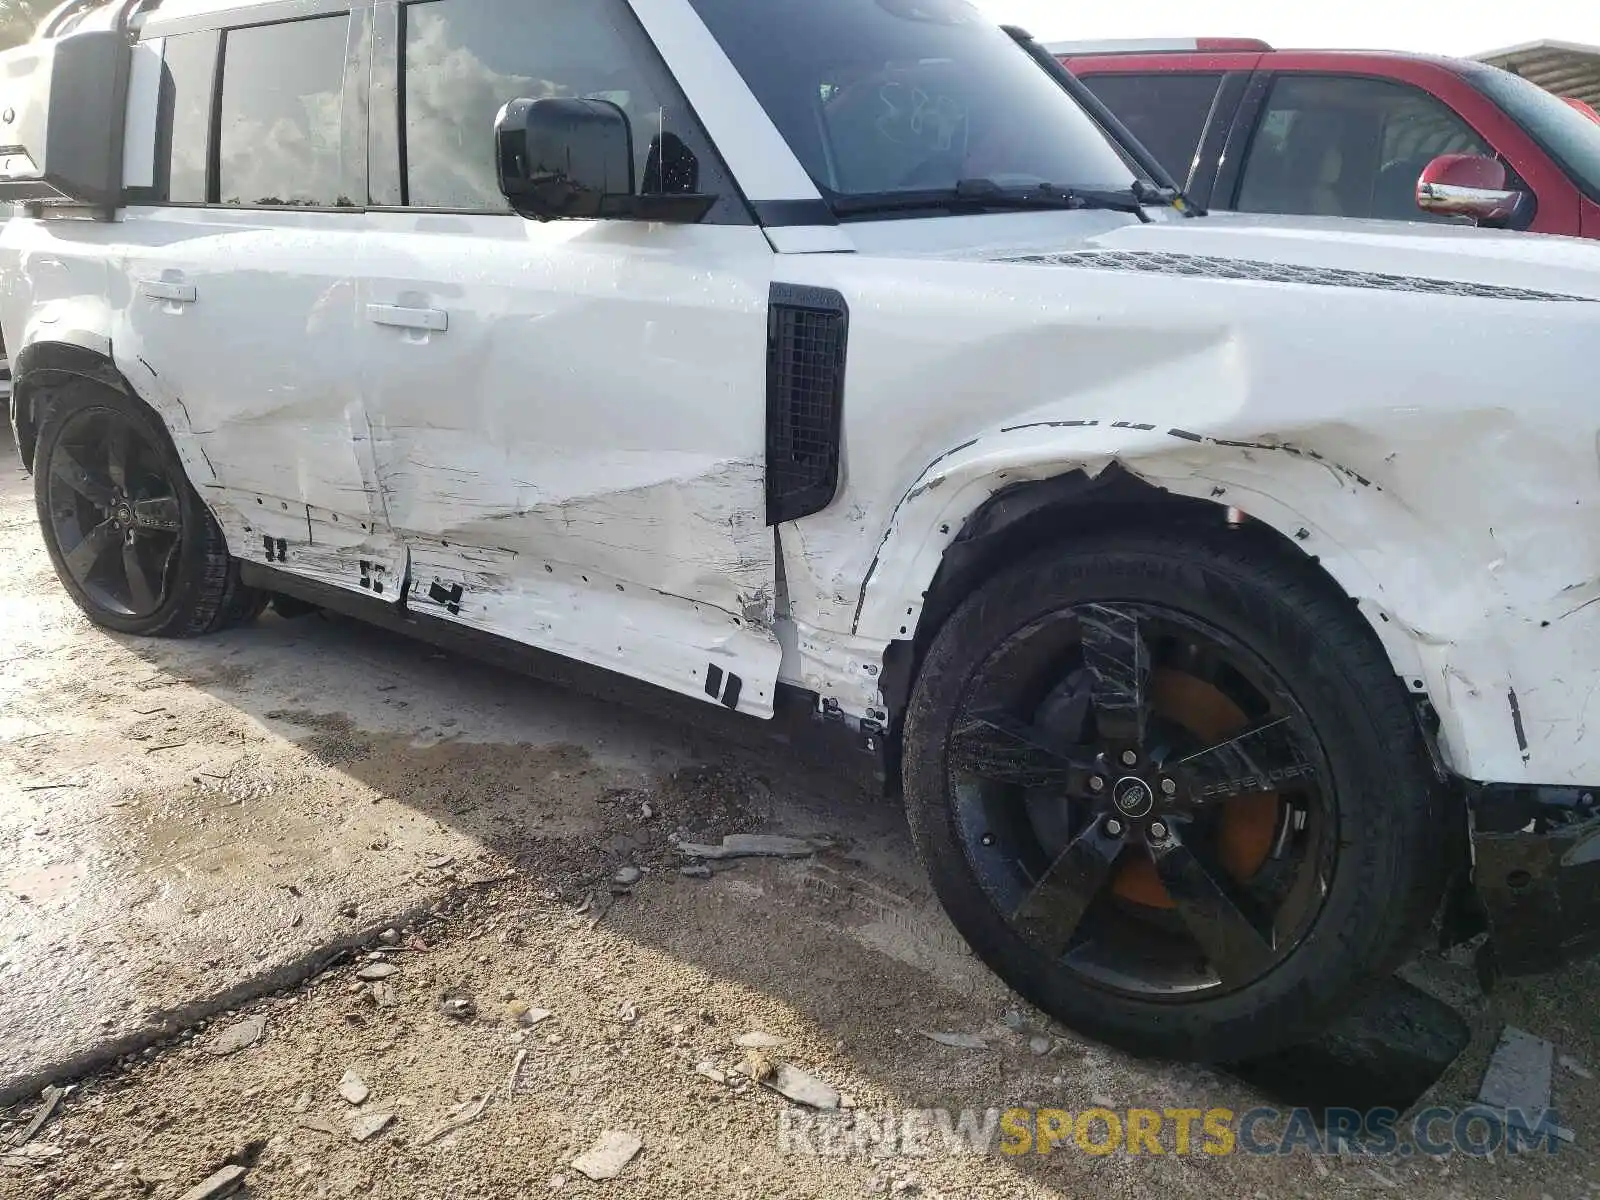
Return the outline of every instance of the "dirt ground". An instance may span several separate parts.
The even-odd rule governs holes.
[[[1484,999],[1461,960],[1426,959],[1407,975],[1464,1017],[1472,1043],[1417,1106],[1469,1104],[1500,1028],[1509,1021],[1557,1043],[1556,1105],[1578,1140],[1557,1154],[1450,1158],[1172,1153],[1095,1155],[1068,1141],[1047,1154],[971,1153],[910,1120],[923,1110],[1247,1109],[1279,1100],[1227,1073],[1128,1058],[1055,1026],[1016,999],[969,955],[928,895],[897,813],[833,746],[625,689],[575,691],[507,675],[347,621],[269,616],[250,628],[195,643],[138,642],[89,627],[57,588],[33,526],[31,490],[8,443],[0,443],[0,1105],[0,1197],[176,1197],[231,1162],[245,1169],[242,1195],[261,1197],[814,1197],[1319,1196],[1332,1194],[1594,1200],[1600,1180],[1588,1146],[1600,1124],[1595,964],[1504,986]],[[819,839],[819,852],[792,860],[739,859],[690,876],[673,840],[758,831]],[[609,1131],[639,1143],[614,1180],[593,1182],[573,1162]],[[795,1070],[837,1091],[840,1113],[822,1117],[772,1090]],[[10,1148],[50,1082],[72,1089],[26,1146]],[[829,1140],[846,1123],[893,1139]],[[943,1045],[928,1033],[968,1035],[965,1045]]]

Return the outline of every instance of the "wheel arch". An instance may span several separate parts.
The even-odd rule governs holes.
[[[1294,452],[1271,456],[1230,446],[1186,458],[1063,452],[1037,446],[987,447],[982,439],[932,464],[900,502],[862,592],[855,635],[887,645],[880,687],[892,728],[898,725],[925,648],[961,600],[1001,565],[1085,529],[1170,530],[1175,526],[1229,527],[1287,566],[1312,570],[1355,610],[1380,644],[1406,690],[1420,698],[1433,698],[1438,667],[1430,665],[1426,636],[1402,617],[1408,596],[1450,570],[1449,562],[1406,557],[1394,563],[1399,578],[1385,578],[1381,570],[1398,543],[1419,545],[1416,516],[1372,484],[1317,457]],[[1438,733],[1443,746],[1456,734],[1447,724]]]
[[[106,387],[143,403],[142,399],[117,367],[112,357],[110,341],[85,335],[71,340],[34,340],[25,344],[12,360],[12,425],[24,466],[32,471],[39,430],[48,414],[50,404],[62,388],[76,383],[87,382]]]

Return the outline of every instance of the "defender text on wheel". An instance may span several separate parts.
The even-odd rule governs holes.
[[[1230,1059],[1293,1043],[1345,1011],[1428,934],[1490,931],[1486,968],[1548,967],[1584,947],[1597,922],[1600,648],[1600,479],[1593,363],[1600,336],[1600,247],[1468,230],[1196,215],[1145,152],[1026,35],[993,27],[962,0],[294,0],[257,4],[132,0],[105,8],[69,2],[4,63],[0,197],[21,203],[0,239],[0,320],[15,376],[10,417],[36,481],[41,528],[64,585],[91,620],[123,633],[192,636],[248,619],[278,593],[445,639],[536,647],[761,719],[794,690],[885,760],[942,903],[978,953],[1023,994],[1072,1024],[1140,1053]]]

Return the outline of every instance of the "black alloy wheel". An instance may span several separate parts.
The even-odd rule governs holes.
[[[960,837],[984,887],[1021,935],[1091,983],[1114,993],[1158,997],[1241,987],[1269,971],[1295,948],[1320,907],[1331,871],[1336,822],[1320,747],[1304,716],[1271,671],[1228,636],[1175,610],[1153,605],[1097,603],[1064,607],[1006,639],[980,668],[963,704],[949,752]]]
[[[260,613],[268,596],[243,585],[218,522],[196,494],[161,421],[137,399],[87,381],[52,397],[40,428],[33,461],[36,506],[44,539],[59,578],[78,607],[95,623],[118,632],[151,636],[194,637],[246,622]]]
[[[1042,550],[983,583],[946,618],[923,654],[902,728],[902,781],[913,837],[942,905],[978,955],[1022,995],[1068,1024],[1139,1055],[1227,1062],[1273,1051],[1315,1035],[1407,956],[1437,910],[1464,822],[1458,803],[1435,785],[1412,704],[1371,627],[1331,581],[1262,532],[1228,531],[1221,521],[1191,530],[1106,530]]]
[[[150,618],[170,599],[184,526],[178,481],[172,478],[162,457],[128,416],[111,409],[80,409],[63,423],[46,465],[45,496],[53,543],[60,548],[62,565],[86,596],[101,609],[129,618]]]

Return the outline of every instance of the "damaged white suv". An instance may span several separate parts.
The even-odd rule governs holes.
[[[23,203],[0,239],[0,325],[14,365],[12,417],[61,582],[93,621],[124,633],[187,636],[247,619],[279,593],[450,641],[555,652],[761,719],[796,691],[882,756],[940,897],[976,952],[1020,992],[1071,1024],[1140,1053],[1229,1060],[1293,1043],[1344,1012],[1427,933],[1491,932],[1488,967],[1537,969],[1587,947],[1598,916],[1600,737],[1600,246],[1475,230],[1195,215],[1123,130],[1021,33],[993,27],[961,0],[135,0],[99,9],[73,1],[3,63],[0,198]]]

